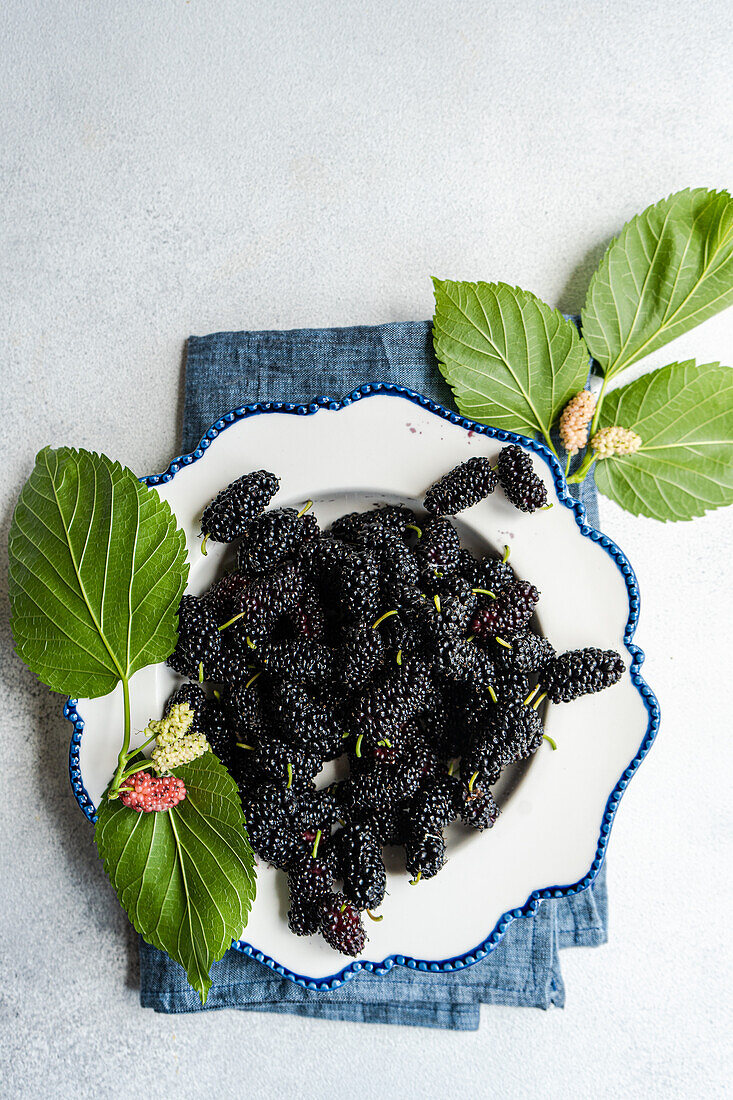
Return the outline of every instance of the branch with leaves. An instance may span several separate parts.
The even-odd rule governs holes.
[[[576,448],[585,452],[568,481],[578,483],[592,472],[599,490],[632,513],[662,520],[687,520],[733,501],[733,369],[714,363],[699,365],[693,360],[669,364],[619,388],[607,388],[621,372],[658,348],[733,303],[733,201],[727,193],[699,189],[680,191],[633,218],[610,244],[590,284],[581,317],[581,335],[574,323],[528,292],[500,283],[435,281],[434,345],[440,368],[454,392],[458,408],[466,417],[525,435],[541,437],[557,456],[554,430],[568,446],[566,472]],[[591,357],[602,378],[597,397],[584,393]]]
[[[255,891],[254,863],[236,783],[210,751],[171,772],[185,783],[186,799],[164,812],[137,813],[118,797],[129,779],[151,763],[131,747],[130,680],[144,666],[166,660],[176,644],[178,607],[188,576],[185,539],[167,503],[126,468],[102,455],[65,448],[41,450],[14,512],[9,538],[11,623],[17,653],[42,682],[55,691],[78,697],[99,698],[122,684],[123,732],[117,767],[98,809],[95,838],[106,872],[135,929],[149,942],[183,965],[189,981],[204,1002],[211,984],[209,970],[244,929]]]

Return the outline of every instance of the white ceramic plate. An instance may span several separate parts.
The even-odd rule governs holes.
[[[600,869],[613,816],[625,785],[652,742],[658,725],[658,704],[638,672],[643,656],[631,642],[638,614],[638,593],[631,565],[611,541],[584,523],[584,508],[570,497],[558,464],[541,444],[468,422],[422,398],[393,386],[370,386],[339,403],[324,400],[308,407],[285,405],[249,406],[218,421],[194,454],[176,460],[164,475],[146,479],[170,504],[186,536],[191,567],[188,591],[202,593],[221,569],[228,548],[210,542],[206,558],[200,552],[199,526],[202,507],[225,485],[250,468],[270,468],[282,479],[277,506],[301,505],[310,498],[323,526],[342,513],[389,500],[418,504],[428,486],[451,467],[475,454],[493,458],[508,440],[529,448],[554,508],[528,516],[514,509],[499,492],[460,515],[457,522],[465,542],[483,552],[510,546],[512,566],[540,589],[539,622],[558,651],[590,645],[619,650],[627,661],[627,672],[613,689],[545,710],[545,729],[557,741],[557,752],[546,744],[521,771],[504,780],[496,792],[503,811],[495,827],[483,835],[456,827],[448,835],[448,860],[439,875],[412,888],[404,870],[390,870],[381,923],[369,923],[365,955],[349,966],[318,937],[299,938],[288,932],[286,875],[260,863],[257,896],[240,948],[294,980],[313,988],[333,988],[362,968],[381,973],[399,964],[446,971],[474,963],[496,945],[511,919],[532,913],[541,899],[586,889]],[[119,690],[104,698],[67,703],[66,713],[75,726],[70,755],[72,785],[80,805],[90,819],[115,766],[121,734],[122,705]],[[157,715],[179,679],[164,664],[142,670],[131,681],[132,729],[140,730]]]

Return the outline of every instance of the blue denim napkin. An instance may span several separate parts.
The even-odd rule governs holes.
[[[607,898],[604,866],[592,887],[572,897],[542,902],[534,916],[513,921],[498,946],[478,964],[450,974],[434,974],[396,966],[384,977],[362,972],[334,991],[311,992],[280,976],[261,963],[232,948],[212,969],[213,984],[204,1010],[230,1007],[245,1011],[266,1011],[342,1020],[439,1027],[466,1030],[478,1028],[481,1003],[547,1008],[565,1004],[559,957],[561,947],[602,945],[607,940]],[[258,400],[306,403],[321,395],[340,398],[368,382],[392,382],[417,391],[445,406],[453,407],[452,394],[440,374],[432,351],[431,322],[403,323],[339,329],[221,333],[188,339],[183,428],[183,452],[192,451],[210,426],[227,411]],[[187,983],[183,969],[164,954],[140,940],[141,1005],[166,1013],[204,1011]],[[590,479],[578,490],[593,526],[599,525],[595,489]]]

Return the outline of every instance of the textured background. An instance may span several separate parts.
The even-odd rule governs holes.
[[[3,7],[2,139],[4,188],[2,409],[7,427],[0,466],[2,531],[37,448],[50,441],[103,449],[142,473],[164,468],[177,449],[183,338],[215,329],[338,325],[429,317],[432,311],[429,275],[514,281],[567,310],[579,308],[590,271],[624,219],[676,188],[731,184],[731,24],[727,0],[646,2],[407,3],[397,0],[256,4],[239,0],[125,0],[77,4],[12,0]],[[610,847],[611,941],[605,949],[565,954],[566,1011],[484,1010],[480,1032],[458,1035],[223,1012],[194,1018],[160,1018],[137,1007],[134,940],[96,861],[88,826],[72,800],[66,775],[68,729],[58,699],[36,684],[12,655],[2,591],[2,714],[0,1091],[8,1096],[109,1097],[141,1089],[153,1063],[157,1095],[309,1097],[374,1093],[422,1096],[717,1096],[729,1075],[731,961],[724,921],[732,897],[724,870],[731,835],[729,679],[731,511],[668,527],[633,518],[602,501],[603,527],[627,551],[639,573],[644,603],[638,641],[648,654],[645,673],[663,702],[663,734],[624,798]],[[729,313],[658,354],[658,364],[685,353],[733,363],[733,320]]]

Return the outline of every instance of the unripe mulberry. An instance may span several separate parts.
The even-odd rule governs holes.
[[[562,444],[568,454],[573,455],[586,446],[588,438],[588,429],[594,413],[596,404],[596,397],[589,390],[581,390],[566,405],[561,415],[559,423],[559,433]]]
[[[151,755],[151,761],[155,770],[160,775],[182,765],[190,762],[212,750],[209,743],[203,733],[195,732],[186,734],[174,742],[155,749]]]
[[[194,711],[188,702],[169,704],[164,718],[160,720],[151,720],[142,732],[146,740],[155,737],[158,746],[168,746],[177,741],[190,731],[194,720]]]
[[[140,771],[127,778],[122,785],[126,788],[120,796],[121,803],[139,813],[160,812],[171,809],[186,798],[186,789],[183,780],[173,776],[153,777],[149,772]]]
[[[616,454],[625,455],[636,453],[642,444],[642,439],[635,431],[619,426],[610,426],[601,429],[592,437],[590,444],[597,459],[604,459]]]

